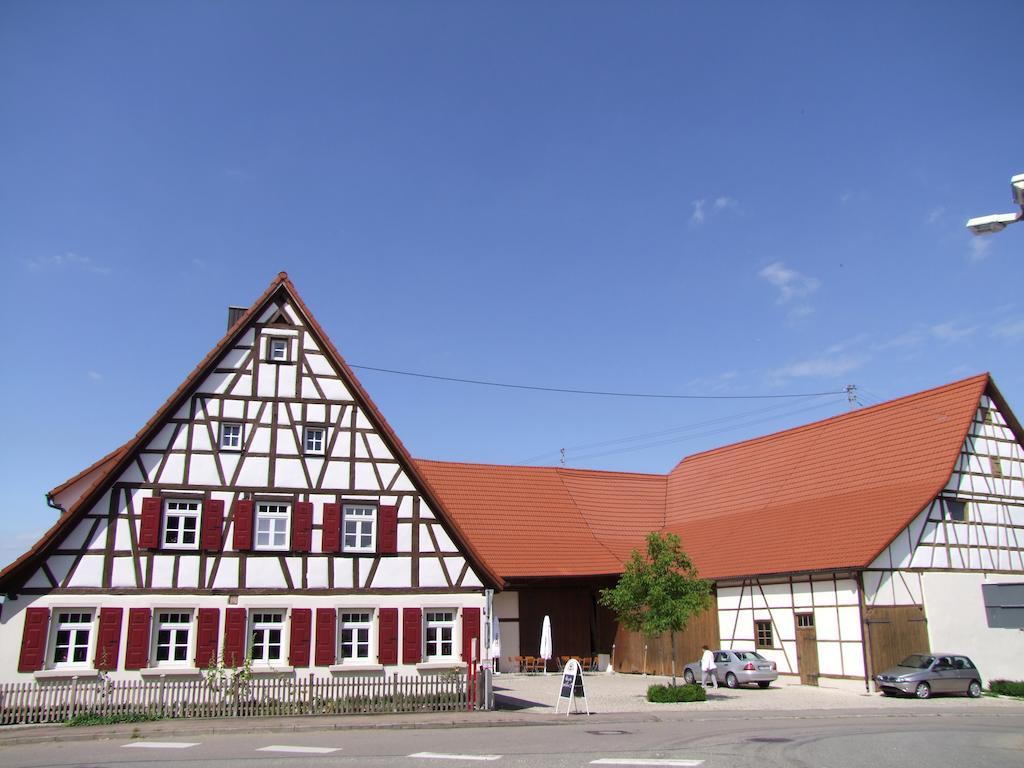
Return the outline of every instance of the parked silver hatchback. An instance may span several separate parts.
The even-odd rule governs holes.
[[[766,688],[779,677],[776,664],[755,651],[733,650],[713,650],[716,667],[716,679],[730,688],[736,688],[741,684],[755,683],[762,688]],[[702,682],[702,674],[700,668],[700,660],[687,665],[684,669],[684,680],[689,684]]]
[[[981,697],[982,689],[981,675],[973,663],[967,656],[952,653],[910,654],[896,666],[876,676],[875,680],[885,695],[913,695],[921,699],[927,699],[934,694],[943,693],[965,694],[973,698]]]

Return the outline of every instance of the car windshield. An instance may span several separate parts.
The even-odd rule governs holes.
[[[735,654],[740,661],[752,661],[763,660],[766,658],[756,652],[746,651],[736,651]]]
[[[901,661],[898,666],[920,669],[926,669],[931,666],[932,662],[934,661],[934,657],[920,654],[912,654]]]

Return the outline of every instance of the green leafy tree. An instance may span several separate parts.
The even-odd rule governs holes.
[[[707,609],[711,601],[711,582],[698,577],[696,568],[681,547],[680,538],[674,534],[648,533],[646,556],[635,549],[615,587],[602,590],[599,599],[600,603],[614,612],[619,620],[628,630],[641,632],[648,637],[655,637],[666,632],[670,633],[672,685],[676,685],[676,663],[675,634],[685,630],[689,618]]]

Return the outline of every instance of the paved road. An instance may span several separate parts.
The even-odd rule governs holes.
[[[963,765],[973,768],[1020,768],[1024,763],[1024,713],[1017,710],[982,710],[966,707],[918,712],[908,711],[820,710],[766,713],[736,712],[699,718],[677,716],[601,718],[572,717],[558,726],[525,724],[492,727],[286,732],[280,733],[183,735],[101,741],[10,745],[0,749],[0,766],[32,768],[74,766],[153,767],[156,763],[231,768],[254,765],[267,768],[311,765],[342,768],[401,768],[490,765],[500,768],[574,768],[595,765],[699,766],[710,768],[871,768]]]

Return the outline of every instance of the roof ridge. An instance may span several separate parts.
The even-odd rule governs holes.
[[[455,465],[467,467],[471,466],[485,468],[524,470],[546,470],[558,473],[564,472],[571,473],[585,473],[605,475],[626,475],[651,478],[666,478],[668,473],[651,473],[617,470],[608,470],[559,466],[506,464],[483,462],[457,461],[436,459],[414,458],[415,462],[445,465]]]
[[[952,382],[884,401],[861,409],[840,414],[775,432],[730,443],[686,456],[678,462],[668,474],[672,474],[685,463],[697,458],[736,448],[740,446],[772,441],[799,432],[816,430],[831,424],[860,417],[869,412],[875,412],[896,406],[910,400],[925,399],[941,392],[946,392],[979,383],[983,380],[987,382],[991,382],[991,373],[985,372]]]

